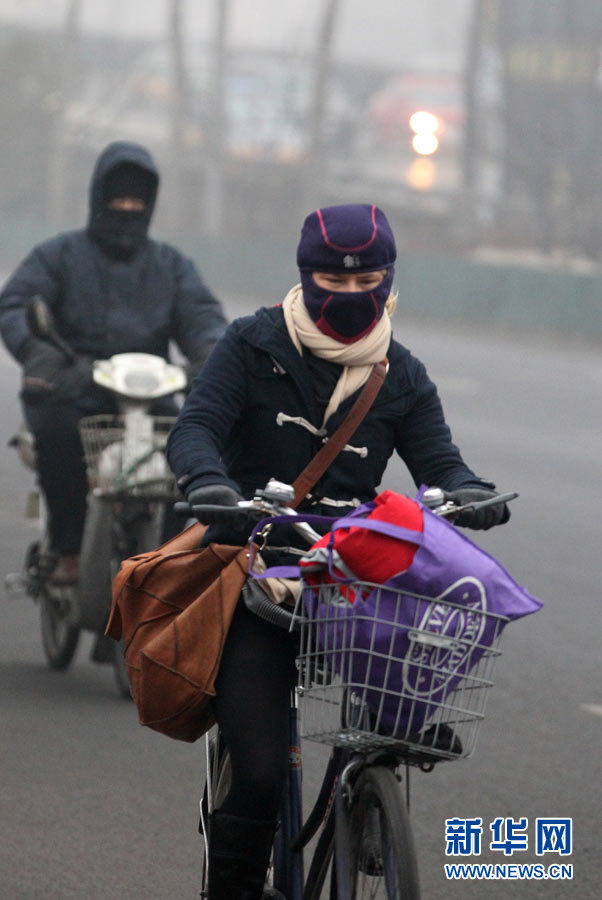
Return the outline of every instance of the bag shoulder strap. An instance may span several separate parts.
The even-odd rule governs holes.
[[[290,506],[294,508],[304,499],[354,433],[366,415],[382,386],[386,375],[386,361],[374,364],[368,379],[361,392],[346,417],[333,434],[297,477],[294,482],[295,496]]]

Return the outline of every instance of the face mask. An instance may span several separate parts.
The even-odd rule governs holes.
[[[128,210],[114,210],[104,206],[93,218],[90,230],[109,255],[113,255],[119,258],[126,258],[134,254],[146,240],[150,219],[149,210],[134,211]]]
[[[384,279],[377,287],[367,291],[357,292],[336,292],[317,286],[310,272],[301,272],[301,280],[304,302],[310,316],[321,332],[344,344],[352,343],[362,338],[372,330],[383,315],[386,302],[390,294],[394,275],[394,267],[390,266]]]

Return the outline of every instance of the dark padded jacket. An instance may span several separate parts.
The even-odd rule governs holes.
[[[132,258],[120,260],[107,255],[93,235],[94,212],[102,201],[102,184],[111,168],[125,162],[134,163],[157,174],[152,159],[145,149],[135,144],[120,142],[110,146],[99,158],[91,181],[90,198],[90,221],[87,228],[60,234],[35,247],[14,272],[0,293],[0,332],[8,349],[18,361],[26,340],[31,336],[26,319],[26,303],[35,294],[41,294],[50,304],[58,330],[77,353],[104,359],[119,352],[148,352],[167,358],[169,341],[174,340],[195,368],[199,367],[215,342],[224,333],[226,322],[221,306],[204,284],[193,262],[168,244],[146,238]]]
[[[197,377],[168,441],[168,459],[185,494],[197,486],[220,483],[231,486],[248,498],[272,476],[290,484],[321,447],[321,438],[306,427],[284,417],[300,417],[319,430],[321,416],[315,397],[309,368],[289,338],[281,307],[260,309],[255,315],[235,320],[213,350],[201,374]],[[453,490],[462,486],[493,487],[479,478],[464,463],[445,422],[438,394],[422,363],[394,339],[388,350],[389,371],[375,402],[349,443],[353,449],[341,451],[313,492],[316,499],[368,501],[375,496],[390,456],[396,451],[405,462],[417,486],[423,483]],[[358,395],[348,397],[327,422],[327,434],[333,434]],[[324,508],[317,511],[330,515],[337,510]]]

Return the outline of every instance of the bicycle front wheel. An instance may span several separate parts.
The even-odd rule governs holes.
[[[395,776],[391,770],[382,766],[365,768],[350,789],[350,797],[337,796],[335,843],[338,897],[342,900],[420,900],[418,873],[413,839],[407,811]]]

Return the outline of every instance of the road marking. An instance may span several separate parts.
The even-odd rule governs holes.
[[[602,717],[602,705],[596,704],[580,704],[580,708],[585,711],[598,716]]]

